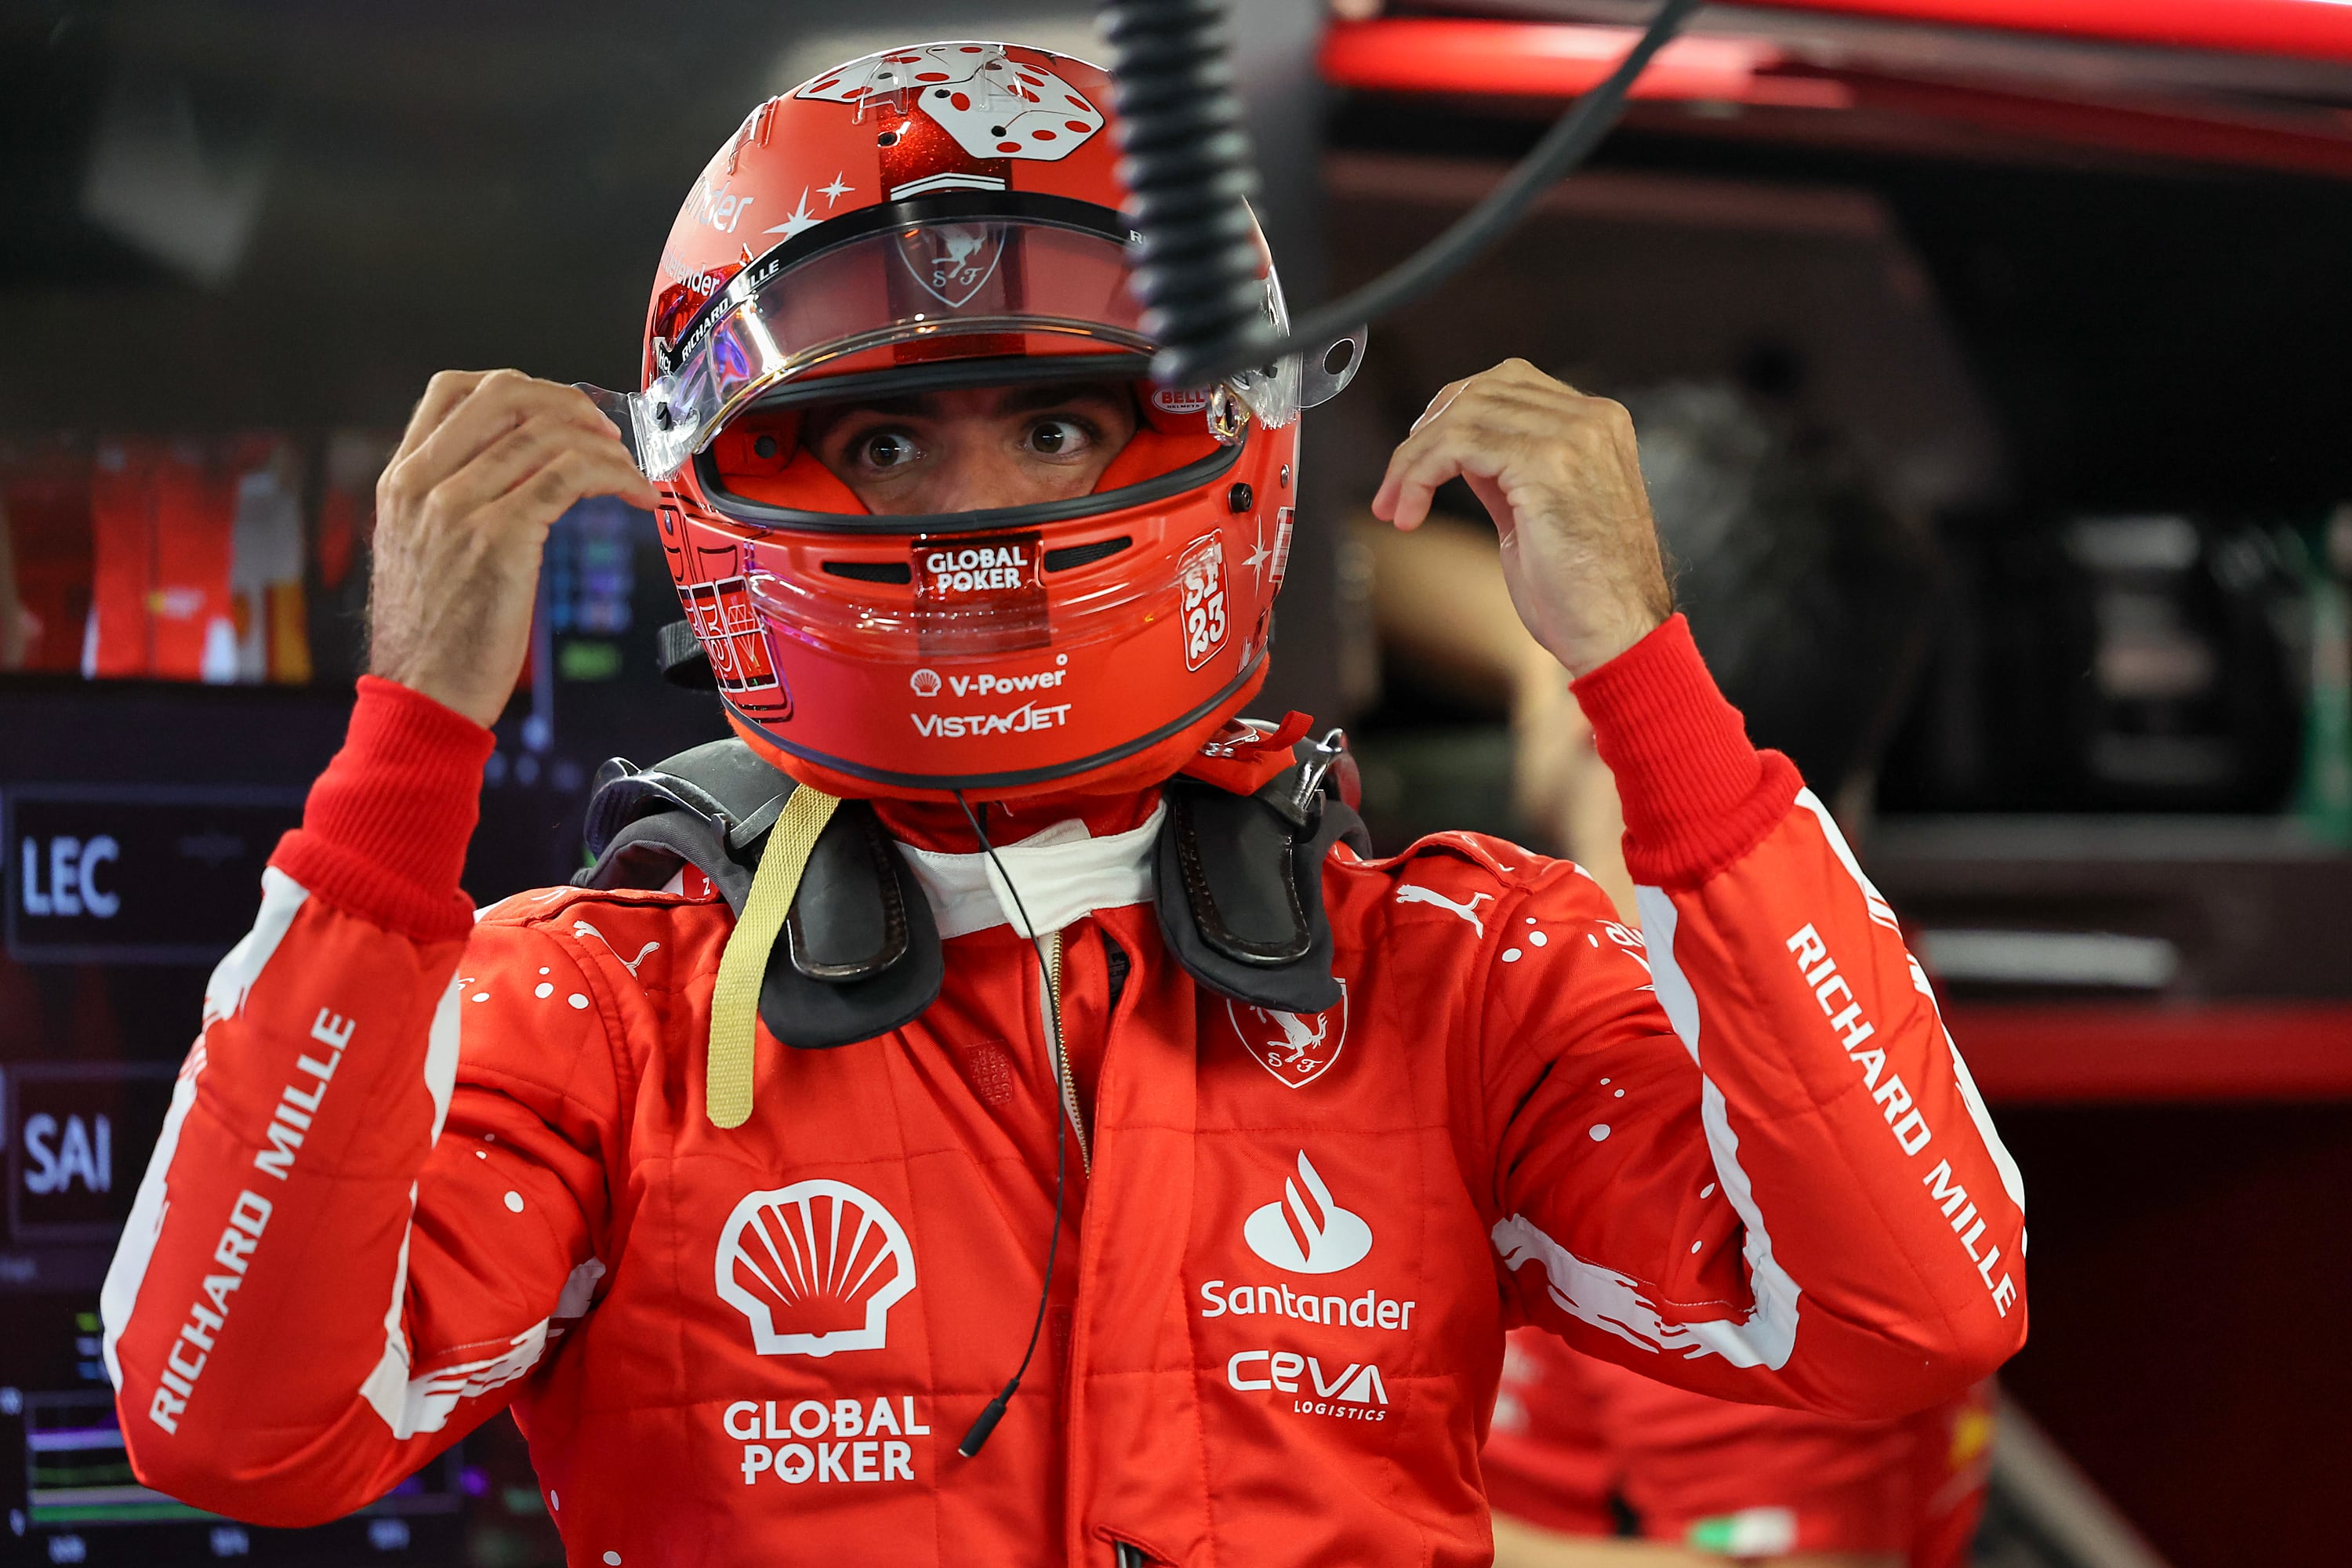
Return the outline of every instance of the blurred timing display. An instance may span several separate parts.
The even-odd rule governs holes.
[[[261,871],[281,834],[299,824],[303,791],[297,787],[224,790],[157,784],[101,786],[26,785],[0,788],[9,853],[5,931],[9,956],[25,963],[212,963],[239,939],[250,922]]]

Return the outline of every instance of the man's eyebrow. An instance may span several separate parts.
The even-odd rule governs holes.
[[[840,404],[820,404],[811,410],[812,419],[828,424],[854,416],[868,414],[906,416],[919,416],[929,411],[925,406],[930,400],[923,395],[908,394]]]
[[[911,417],[936,416],[936,394],[906,394],[845,404],[820,404],[810,411],[810,424],[818,430],[830,428],[847,419],[861,416]],[[1125,389],[1119,383],[1083,382],[1039,384],[1009,389],[1003,410],[1012,413],[1025,413],[1086,400],[1118,403]]]
[[[1115,403],[1118,401],[1123,389],[1116,384],[1097,382],[1045,384],[1015,389],[1006,405],[1011,411],[1026,412],[1089,399]]]

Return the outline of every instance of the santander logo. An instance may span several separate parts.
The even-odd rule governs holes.
[[[1292,1273],[1320,1275],[1341,1271],[1366,1258],[1373,1245],[1372,1230],[1360,1215],[1339,1206],[1303,1150],[1297,1156],[1297,1180],[1286,1178],[1283,1201],[1264,1205],[1250,1214],[1244,1226],[1244,1240],[1258,1258]]]
[[[900,1223],[878,1201],[852,1184],[814,1178],[775,1190],[752,1192],[738,1204],[724,1225],[716,1258],[717,1294],[748,1319],[757,1353],[825,1356],[840,1352],[885,1347],[888,1310],[916,1287],[916,1273],[909,1244]]]

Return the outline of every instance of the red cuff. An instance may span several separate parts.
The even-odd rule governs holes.
[[[478,820],[482,770],[496,742],[492,732],[426,696],[392,681],[362,675],[344,745],[310,790],[303,826],[282,838],[271,862],[316,897],[397,933],[429,942],[462,939],[472,924],[472,905],[458,885],[470,837]]]
[[[1748,742],[1741,717],[1718,691],[1681,616],[1676,614],[1629,649],[1572,683],[1572,689],[1593,729],[1596,748],[1615,778],[1626,825],[1624,849],[1628,870],[1638,884],[1661,887],[1693,885],[1722,870],[1751,850],[1786,815],[1801,783],[1793,765],[1777,752],[1759,752]]]

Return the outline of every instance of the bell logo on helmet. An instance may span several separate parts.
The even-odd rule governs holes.
[[[775,1190],[752,1192],[739,1203],[723,1226],[716,1257],[717,1294],[748,1319],[757,1354],[820,1356],[886,1346],[888,1310],[915,1288],[916,1272],[909,1244],[901,1225],[880,1202],[853,1185],[827,1179],[811,1179]]]
[[[1250,1214],[1244,1226],[1244,1238],[1253,1252],[1265,1261],[1290,1272],[1318,1275],[1339,1272],[1364,1260],[1374,1244],[1370,1227],[1360,1215],[1339,1206],[1303,1150],[1297,1154],[1297,1181],[1286,1178],[1283,1201],[1267,1204]]]
[[[1226,1001],[1228,1019],[1242,1046],[1270,1075],[1291,1089],[1301,1088],[1328,1070],[1338,1060],[1346,1037],[1348,1011],[1346,982],[1341,978],[1339,1005],[1317,1015],[1300,1015]]]

